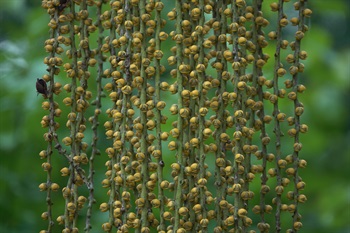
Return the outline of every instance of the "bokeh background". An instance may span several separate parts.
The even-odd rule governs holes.
[[[308,198],[302,209],[304,227],[301,232],[312,233],[350,233],[350,227],[350,71],[350,20],[350,0],[309,0],[309,7],[314,11],[309,25],[310,29],[301,47],[308,52],[309,57],[305,62],[306,69],[303,75],[303,82],[307,87],[307,92],[301,96],[305,107],[305,113],[301,119],[309,126],[309,133],[302,137],[303,149],[301,156],[308,161],[308,167],[302,171],[302,176],[307,185],[304,192]],[[46,55],[43,45],[48,35],[48,16],[38,0],[0,0],[0,232],[26,233],[37,232],[46,227],[47,222],[41,220],[40,215],[46,209],[45,194],[39,192],[38,185],[47,179],[41,168],[41,161],[37,153],[47,146],[42,136],[45,131],[40,125],[41,118],[46,113],[41,108],[42,97],[36,95],[35,84],[36,78],[40,78],[46,68],[42,61]],[[99,225],[94,227],[95,232],[100,232],[101,219],[96,219]],[[96,176],[97,187],[103,178],[103,174]],[[59,191],[54,198],[61,199]],[[99,212],[97,203],[93,211]]]

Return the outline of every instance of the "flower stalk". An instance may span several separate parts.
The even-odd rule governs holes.
[[[300,205],[307,200],[302,191],[306,185],[301,176],[301,168],[306,167],[306,162],[302,157],[301,134],[307,132],[308,126],[302,123],[303,106],[300,96],[306,89],[301,80],[304,65],[300,61],[307,58],[307,53],[300,47],[308,29],[305,22],[312,12],[306,5],[307,0],[279,1],[270,3],[271,14],[267,14],[263,0],[190,0],[163,1],[159,0],[61,0],[43,0],[42,5],[50,16],[49,22],[50,34],[45,43],[47,72],[37,82],[37,90],[45,97],[41,107],[49,112],[41,119],[41,124],[48,131],[43,135],[48,147],[39,153],[47,180],[39,185],[40,191],[46,191],[47,207],[41,218],[48,220],[48,228],[40,232],[77,232],[83,226],[85,232],[94,232],[101,228],[105,232],[224,232],[297,232],[302,228]],[[53,211],[54,192],[59,189],[58,183],[66,183],[62,189],[64,205]],[[53,182],[56,153],[65,164],[61,169],[62,181]],[[294,7],[297,16],[288,18],[290,7]],[[106,190],[107,197],[98,195],[100,188]],[[104,162],[106,169],[101,168],[96,161]],[[105,215],[95,210],[95,203]],[[64,125],[66,130],[59,131],[60,125]],[[286,139],[285,134],[289,135],[293,141]],[[271,55],[267,51],[274,51],[273,60]],[[290,213],[289,222],[284,216]]]

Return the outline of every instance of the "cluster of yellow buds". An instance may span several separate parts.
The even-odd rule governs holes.
[[[305,109],[298,96],[307,89],[299,80],[305,66],[301,61],[307,59],[307,53],[301,49],[301,43],[308,29],[306,20],[313,13],[306,5],[307,0],[281,0],[267,4],[260,0],[70,0],[42,0],[42,6],[49,15],[50,38],[45,41],[47,73],[36,81],[37,91],[45,97],[41,107],[49,113],[41,119],[41,125],[49,130],[43,135],[48,144],[47,149],[38,153],[43,160],[42,167],[47,174],[47,181],[39,185],[40,190],[47,192],[47,209],[41,217],[48,221],[48,228],[40,232],[58,232],[54,228],[55,222],[61,225],[64,233],[78,232],[83,224],[80,215],[84,216],[84,231],[89,232],[98,229],[93,218],[102,213],[94,211],[94,206],[109,214],[101,225],[104,232],[226,232],[298,232],[302,226],[298,205],[306,201],[306,196],[300,192],[306,187],[298,172],[307,165],[299,156],[301,150],[300,133],[308,132],[308,127],[299,120]],[[62,213],[55,219],[53,212],[53,192],[60,190],[60,184],[54,182],[56,171],[52,168],[64,163],[60,174],[66,178],[62,193],[65,203]],[[96,180],[95,174],[104,172],[103,168],[96,165],[95,159],[104,160],[106,172],[103,181]],[[95,189],[106,188],[106,200],[96,199]],[[62,116],[66,116],[65,128],[61,130],[60,124]],[[291,213],[289,218],[282,218],[283,212]],[[285,8],[294,16],[288,18]]]

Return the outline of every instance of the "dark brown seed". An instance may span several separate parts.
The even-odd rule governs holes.
[[[47,85],[46,82],[42,79],[37,79],[36,86],[36,88],[37,92],[46,96],[48,93],[47,89]]]
[[[61,13],[64,9],[64,8],[68,6],[69,2],[69,0],[60,0],[60,5],[57,7],[59,12]]]
[[[162,167],[166,166],[165,165],[163,160],[161,160],[160,162],[159,160],[159,165]]]

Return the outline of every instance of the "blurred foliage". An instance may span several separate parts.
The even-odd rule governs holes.
[[[302,176],[307,184],[305,193],[309,200],[302,206],[303,222],[304,226],[302,232],[335,233],[350,232],[350,185],[349,181],[350,155],[350,47],[349,43],[350,33],[350,0],[309,1],[309,6],[314,12],[309,24],[310,30],[301,47],[308,52],[309,58],[305,62],[306,70],[302,76],[303,82],[308,88],[302,98],[306,111],[301,120],[309,125],[310,132],[301,138],[304,146],[301,156],[308,161],[308,168],[302,171]],[[40,128],[40,121],[45,112],[41,108],[41,96],[37,96],[34,83],[45,71],[45,66],[42,61],[46,55],[43,46],[44,42],[48,35],[48,16],[40,6],[41,1],[33,0],[0,0],[0,130],[0,232],[37,232],[48,224],[40,219],[40,215],[46,209],[45,194],[39,192],[38,185],[46,180],[38,153],[47,146],[42,137],[45,130]],[[100,184],[103,174],[96,174],[96,187]],[[96,232],[100,230],[101,219],[97,219]],[[104,190],[96,194],[105,198]],[[96,204],[94,211],[102,216]],[[64,161],[57,158],[57,166]],[[97,166],[103,166],[101,161]],[[62,194],[56,192],[57,197]],[[55,206],[61,205],[56,202]]]

